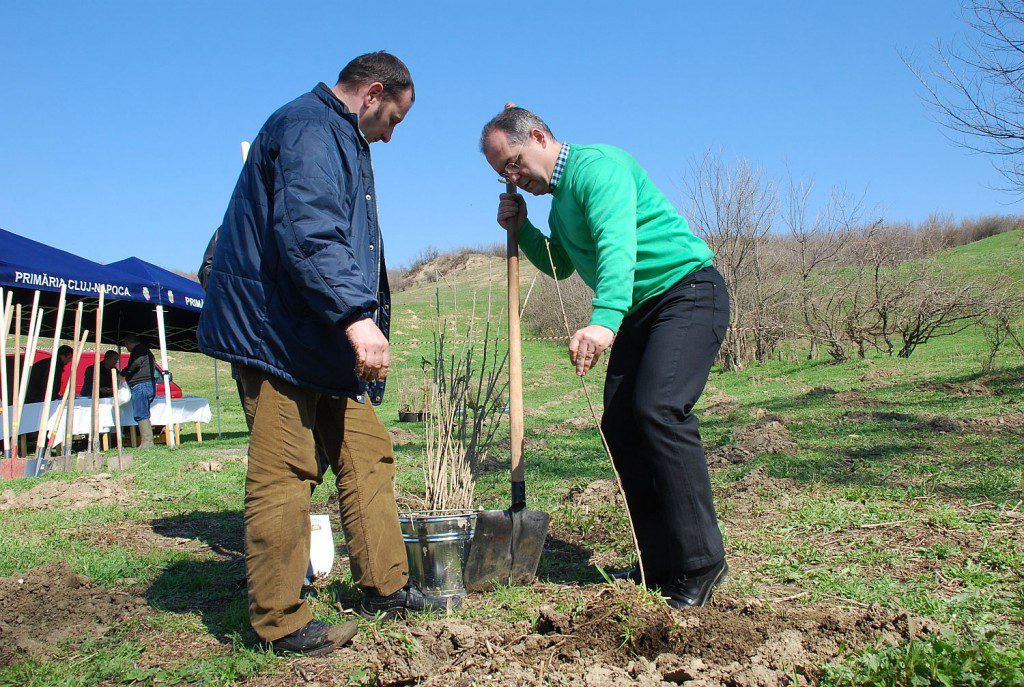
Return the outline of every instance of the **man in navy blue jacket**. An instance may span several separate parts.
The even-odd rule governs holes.
[[[416,92],[407,66],[392,55],[380,51],[355,58],[341,72],[333,88],[322,83],[272,114],[253,142],[218,234],[199,331],[200,350],[239,367],[246,409],[253,417],[245,495],[245,534],[250,620],[259,637],[280,649],[322,654],[347,642],[355,632],[355,624],[327,625],[314,620],[300,593],[309,560],[311,491],[322,479],[315,446],[322,448],[335,474],[354,581],[365,593],[359,609],[364,616],[395,615],[444,606],[410,583],[393,486],[395,468],[391,437],[372,409],[381,399],[390,361],[388,339],[390,303],[369,144],[388,141],[413,104]]]

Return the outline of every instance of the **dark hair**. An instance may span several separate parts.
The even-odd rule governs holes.
[[[384,51],[377,51],[358,56],[349,62],[340,72],[338,78],[338,83],[350,87],[356,87],[379,81],[383,86],[384,96],[394,98],[408,90],[411,91],[411,98],[415,102],[415,89],[409,69],[400,59]]]
[[[136,335],[132,334],[127,334],[123,337],[123,341],[125,345],[132,343],[142,343],[140,338]]]
[[[117,351],[113,350],[109,350],[104,353],[103,358],[105,360],[112,357],[119,358],[119,355]]]
[[[480,151],[485,153],[485,143],[488,136],[495,130],[499,130],[505,133],[510,143],[516,145],[524,143],[528,138],[532,129],[539,129],[556,141],[555,137],[546,123],[537,115],[530,111],[520,107],[512,107],[504,110],[485,124],[480,137]]]
[[[58,358],[67,355],[73,355],[74,352],[72,347],[68,345],[61,345],[58,349],[58,353],[57,351]]]

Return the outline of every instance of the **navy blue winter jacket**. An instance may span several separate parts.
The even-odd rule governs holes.
[[[369,391],[370,400],[379,403],[383,393],[383,382],[369,387],[354,374],[355,355],[343,328],[357,318],[373,316],[386,337],[389,331],[390,298],[379,228],[369,145],[359,132],[356,117],[323,83],[278,110],[270,117],[254,140],[219,231],[198,332],[199,348],[210,356],[264,371],[303,388],[335,395],[355,396]]]

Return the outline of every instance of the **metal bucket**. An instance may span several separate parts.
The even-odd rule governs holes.
[[[427,511],[407,513],[399,518],[407,553],[411,578],[427,593],[443,597],[463,597],[466,593],[463,574],[475,528],[478,512],[471,510],[453,510],[449,511]]]

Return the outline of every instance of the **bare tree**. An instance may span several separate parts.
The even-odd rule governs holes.
[[[726,281],[731,303],[730,328],[723,343],[721,356],[728,368],[739,369],[746,360],[761,359],[770,354],[777,337],[770,326],[779,320],[780,301],[785,294],[777,273],[778,263],[768,252],[769,238],[777,214],[777,192],[774,184],[765,177],[764,172],[742,159],[730,167],[717,155],[709,151],[693,167],[688,186],[690,206],[689,216],[695,232],[704,239],[715,253],[715,263]]]
[[[815,272],[836,265],[850,242],[855,225],[861,220],[861,202],[853,199],[844,191],[834,188],[825,204],[812,214],[809,208],[813,185],[813,181],[795,180],[790,173],[782,216],[782,220],[788,231],[787,247],[791,253],[790,268],[798,276],[797,295],[800,306],[800,321],[809,334],[808,360],[815,358],[818,339],[815,333],[815,318],[812,306],[816,295],[812,277]]]
[[[1024,162],[1020,159],[1024,148],[1024,0],[965,0],[963,13],[970,32],[960,44],[939,44],[936,50],[937,64],[925,74],[904,55],[904,62],[915,72],[925,89],[925,97],[940,121],[953,132],[955,142],[968,148],[1001,158],[996,164],[1014,192],[1024,195]]]

